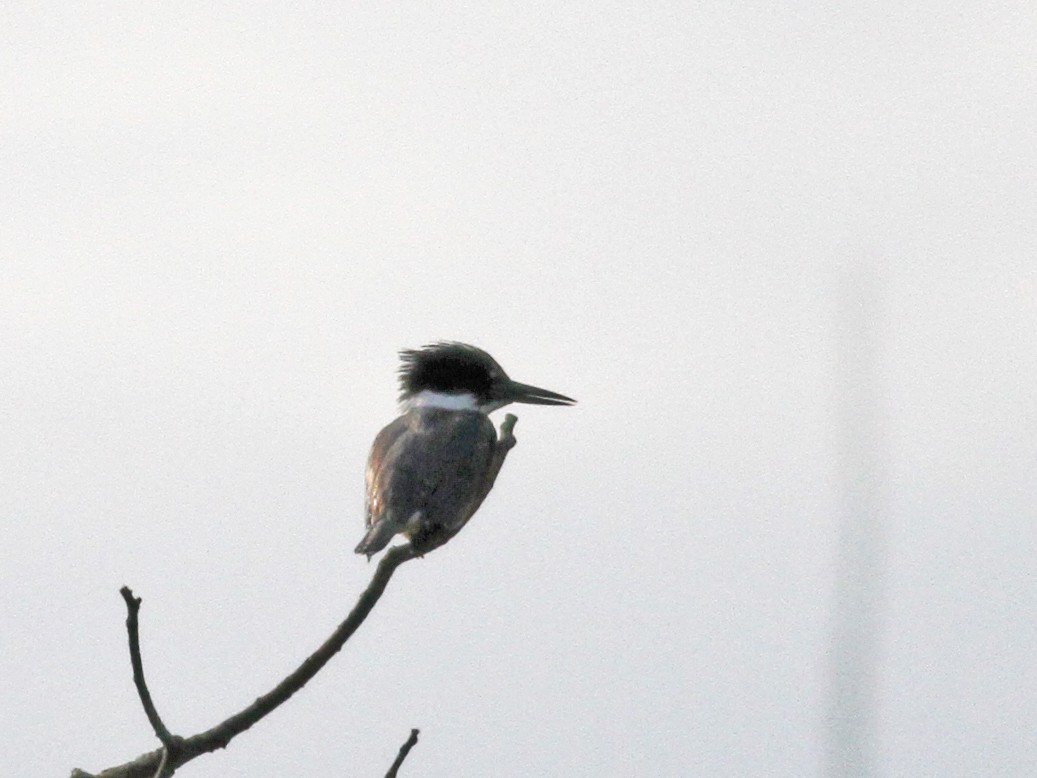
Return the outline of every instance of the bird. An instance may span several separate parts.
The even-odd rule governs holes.
[[[365,535],[354,551],[369,558],[386,547],[393,537],[401,533],[409,538],[412,548],[422,553],[445,543],[467,523],[491,489],[507,451],[514,443],[507,420],[501,441],[488,414],[512,402],[569,407],[577,401],[562,394],[512,380],[494,358],[480,348],[460,342],[440,341],[415,349],[402,349],[399,373],[401,415],[378,432],[371,448],[365,472],[366,491]]]

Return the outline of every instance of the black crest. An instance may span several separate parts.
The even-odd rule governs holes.
[[[493,397],[495,383],[505,376],[504,371],[488,353],[471,345],[454,342],[439,342],[414,350],[408,349],[400,352],[401,364],[399,373],[401,401],[423,390],[451,393],[468,392],[483,400]]]

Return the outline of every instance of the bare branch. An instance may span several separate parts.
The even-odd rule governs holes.
[[[390,548],[380,561],[369,585],[359,598],[352,611],[326,641],[293,672],[268,693],[260,697],[245,709],[204,733],[189,738],[185,744],[191,747],[209,751],[225,747],[229,740],[247,729],[289,698],[313,677],[341,648],[365,619],[381,596],[396,568],[403,563],[416,557],[417,553],[407,544]]]
[[[95,776],[80,770],[73,771],[73,776],[96,778],[154,778],[161,767],[169,777],[179,767],[198,756],[227,746],[234,737],[248,729],[279,706],[305,685],[344,645],[366,618],[383,593],[396,568],[419,555],[409,544],[391,547],[381,559],[368,586],[360,596],[353,609],[327,640],[294,671],[267,693],[242,710],[208,730],[184,739],[166,733],[174,747],[165,747],[143,754],[129,762],[102,771]],[[125,587],[122,593],[132,614],[133,623],[132,632],[136,634],[136,613],[141,602]],[[147,693],[141,670],[138,690],[143,702]],[[134,669],[136,678],[140,658],[138,645]],[[167,752],[166,765],[162,766],[163,752]],[[131,644],[131,660],[134,653]]]
[[[491,473],[484,490],[483,499],[492,488],[508,454],[518,441],[512,432],[518,419],[514,414],[507,413],[501,425],[499,438],[497,442],[494,459],[491,465]]]
[[[163,722],[153,702],[144,676],[139,639],[138,616],[142,599],[134,596],[132,592],[128,586],[124,586],[119,590],[127,606],[127,615],[126,624],[134,683],[146,715],[158,739],[168,748],[173,741],[173,737]]]
[[[396,758],[386,775],[385,778],[397,778],[397,773],[413,746],[418,742],[419,729],[412,729],[409,737],[406,742],[402,745]]]

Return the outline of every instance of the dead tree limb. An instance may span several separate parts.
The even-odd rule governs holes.
[[[242,710],[206,731],[184,738],[169,734],[169,744],[141,755],[132,761],[106,769],[95,775],[79,770],[72,771],[72,778],[152,778],[158,775],[165,751],[167,757],[163,772],[168,776],[184,764],[201,755],[227,746],[232,739],[248,729],[287,700],[300,689],[338,652],[366,618],[383,593],[396,568],[419,555],[410,545],[401,545],[389,549],[379,562],[371,581],[347,617],[321,646],[301,663],[299,667],[269,691]],[[125,589],[124,597],[136,631],[136,614],[141,602]],[[144,707],[152,724],[161,721],[152,704]],[[143,701],[147,693],[141,668],[137,687]],[[139,648],[138,643],[134,665],[135,683],[138,677]],[[131,617],[127,617],[129,629]],[[154,720],[148,708],[154,712]]]

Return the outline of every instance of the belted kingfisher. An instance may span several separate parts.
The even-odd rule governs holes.
[[[547,405],[573,405],[575,400],[555,392],[513,381],[488,353],[473,346],[455,342],[437,342],[416,350],[402,350],[399,375],[402,415],[381,430],[374,440],[366,468],[366,534],[354,551],[369,557],[383,549],[398,532],[409,536],[412,547],[423,552],[444,544],[464,526],[490,491],[507,451],[515,443],[506,422],[506,435],[500,442],[488,414],[512,402]]]

